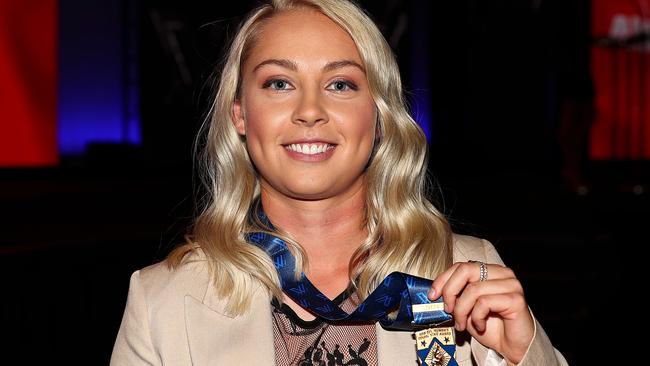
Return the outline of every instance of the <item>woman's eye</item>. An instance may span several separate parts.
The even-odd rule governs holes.
[[[274,90],[288,90],[293,89],[289,83],[288,81],[280,79],[274,79],[266,82],[263,86],[265,88],[270,88]]]
[[[349,90],[357,90],[357,89],[356,85],[348,81],[342,80],[338,80],[333,82],[328,86],[331,88],[328,88],[337,92],[341,92]]]
[[[266,88],[270,88],[274,90],[288,90],[292,89],[291,85],[286,80],[278,79],[274,79],[268,81],[264,83],[263,87]]]
[[[279,80],[272,82],[271,85],[274,89],[279,89],[281,90],[286,88],[288,84],[285,81]]]

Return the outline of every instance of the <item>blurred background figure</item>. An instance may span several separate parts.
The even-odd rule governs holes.
[[[397,55],[411,109],[430,141],[430,170],[440,189],[434,194],[458,233],[484,237],[494,243],[506,263],[520,276],[530,305],[571,365],[588,365],[602,358],[593,350],[600,340],[605,292],[625,282],[629,252],[649,243],[644,229],[649,216],[650,150],[650,0],[500,0],[490,1],[362,0]],[[239,2],[148,0],[0,0],[0,289],[3,294],[0,364],[19,358],[23,365],[59,361],[69,364],[107,364],[124,307],[130,273],[163,258],[183,236],[193,217],[192,208],[203,192],[193,184],[193,153],[194,137],[208,109],[209,93],[225,47],[243,15],[257,0]]]

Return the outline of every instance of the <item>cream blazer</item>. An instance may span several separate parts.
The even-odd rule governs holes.
[[[202,252],[192,254],[191,260],[171,272],[163,261],[132,273],[127,303],[110,362],[111,366],[143,365],[204,366],[235,365],[252,365],[275,366],[275,360],[272,324],[271,301],[266,291],[259,287],[255,290],[250,311],[244,315],[233,317],[225,314],[223,301],[217,296],[209,282],[206,257]],[[379,366],[418,365],[413,333],[407,332],[386,331],[377,324],[377,343]],[[567,364],[561,354],[555,350],[539,323],[535,319],[535,335],[520,366],[558,366]],[[472,260],[503,264],[493,246],[486,240],[468,236],[454,235],[454,262]],[[457,349],[456,358],[460,366],[485,366],[490,354],[494,354],[466,333],[457,333]]]

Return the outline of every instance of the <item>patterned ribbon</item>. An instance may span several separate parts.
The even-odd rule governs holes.
[[[428,299],[427,294],[431,287],[432,281],[419,277],[399,272],[393,272],[384,279],[381,285],[362,302],[353,313],[349,314],[342,310],[323,294],[301,273],[298,279],[295,275],[295,259],[288,249],[286,243],[278,237],[261,232],[247,234],[247,240],[265,250],[271,257],[278,272],[283,290],[293,300],[305,309],[322,318],[332,321],[370,321],[379,320],[382,326],[387,329],[398,330],[412,330],[423,327],[436,326],[451,320],[451,316],[433,304],[443,304],[441,299],[433,302]],[[388,314],[399,308],[398,316],[393,320],[386,318]],[[413,306],[430,304],[434,306],[425,306],[421,309],[432,309],[413,312]]]
[[[445,336],[437,336],[431,332],[431,327],[437,327],[452,320],[452,316],[443,310],[442,297],[435,301],[430,301],[427,295],[432,284],[431,280],[399,272],[390,273],[375,290],[349,315],[317,289],[302,272],[297,279],[295,272],[295,259],[289,250],[287,244],[280,238],[265,232],[253,232],[246,234],[246,240],[264,250],[272,259],[279,276],[283,292],[302,307],[319,317],[331,321],[379,321],[384,329],[410,331],[423,329],[415,334],[418,339],[418,356],[423,366],[434,366],[439,365],[458,366],[453,357],[455,350],[452,328],[436,328],[436,332],[447,329],[452,335],[451,340]],[[253,211],[262,224],[272,232],[276,230],[263,211],[258,201]],[[437,356],[442,348],[449,357],[439,362]],[[396,319],[390,319],[387,315],[395,310],[399,310]]]

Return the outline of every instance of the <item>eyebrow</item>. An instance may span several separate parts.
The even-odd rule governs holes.
[[[268,65],[275,65],[295,71],[298,69],[297,64],[293,61],[285,59],[268,59],[263,61],[253,68],[253,73],[263,66]],[[322,69],[325,72],[329,72],[340,68],[352,66],[357,68],[365,73],[365,69],[358,63],[352,60],[339,60],[337,61],[332,61],[327,63]]]

